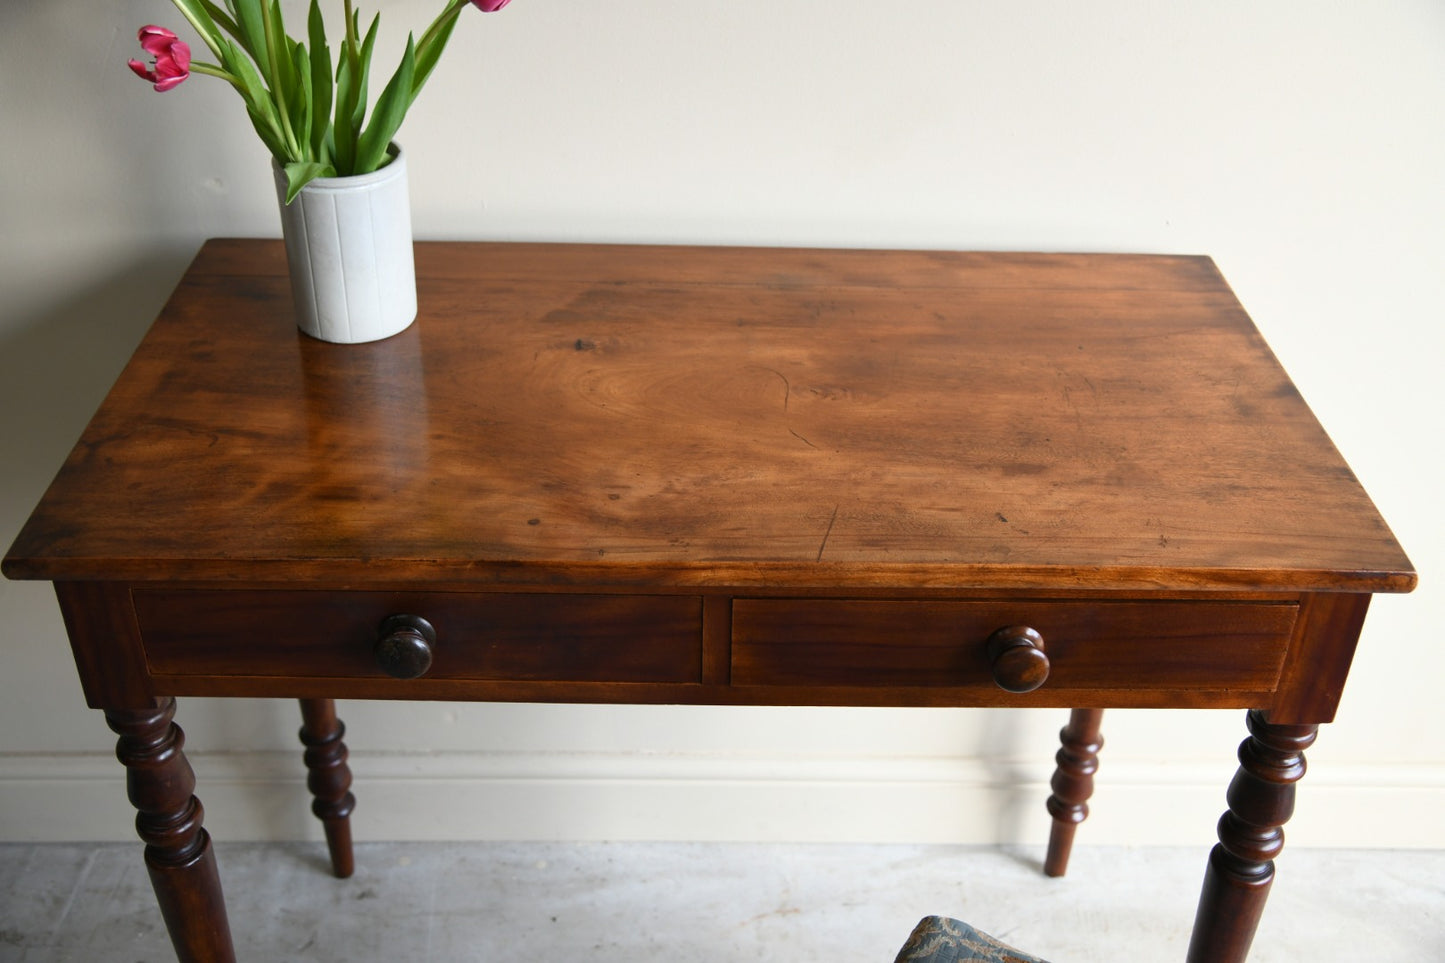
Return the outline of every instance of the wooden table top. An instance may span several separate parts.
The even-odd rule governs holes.
[[[206,244],[4,561],[11,578],[392,584],[828,588],[1408,591],[1416,581],[1409,561],[1209,258],[419,242],[416,248],[420,318],[407,332],[377,344],[338,347],[296,332],[280,241],[217,240]]]

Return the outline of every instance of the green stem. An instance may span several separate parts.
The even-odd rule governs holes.
[[[344,0],[345,34],[345,39],[347,54],[355,68],[359,55],[357,48],[357,42],[355,18],[351,0]]]
[[[212,0],[201,0],[202,5],[206,12],[216,24],[234,38],[239,36],[239,27],[226,11],[217,6]]]
[[[304,157],[292,127],[287,106],[287,94],[281,82],[282,73],[289,68],[289,57],[283,65],[281,58],[285,56],[284,37],[278,36],[280,32],[271,15],[271,5],[269,0],[262,0],[261,7],[263,28],[272,75],[267,78],[272,100],[281,124],[283,138],[293,160],[299,160]]]
[[[218,60],[224,60],[224,55],[218,40],[214,35],[215,23],[203,23],[181,0],[172,0],[173,4],[203,40]]]
[[[219,78],[224,80],[239,88],[241,87],[241,82],[235,75],[216,65],[197,61],[192,61],[189,68],[191,72]]]
[[[463,9],[469,4],[470,0],[449,0],[448,4],[421,36],[415,47],[417,67],[407,106],[414,102],[436,66]]]
[[[449,4],[428,27],[416,44],[417,49],[421,50],[434,41],[434,38],[446,21],[454,21],[464,7],[468,5],[471,0],[449,0]]]

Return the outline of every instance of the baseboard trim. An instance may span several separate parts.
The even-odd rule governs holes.
[[[1047,837],[1049,821],[1043,809],[1050,767],[967,758],[902,758],[566,753],[357,753],[351,759],[359,802],[353,825],[360,840],[651,840],[1039,844]],[[1300,785],[1298,807],[1287,829],[1290,846],[1365,848],[1445,848],[1445,828],[1429,816],[1445,806],[1445,766],[1353,765],[1314,768]],[[134,839],[133,813],[124,801],[124,777],[112,756],[96,754],[56,755],[0,755],[0,841],[118,841]],[[1232,767],[1113,760],[1101,771],[1089,821],[1080,833],[1080,844],[1210,845]],[[193,754],[208,826],[217,840],[284,841],[321,838],[311,816],[299,754],[273,752]]]

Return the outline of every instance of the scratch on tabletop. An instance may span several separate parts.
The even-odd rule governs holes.
[[[837,517],[840,506],[835,506],[831,516],[818,551],[816,561],[821,561],[827,542],[832,530]]]
[[[788,430],[793,436],[812,448],[817,449],[817,446],[810,442],[807,438],[790,428]]]
[[[788,411],[789,404],[791,393],[791,384],[788,378],[780,372],[773,368],[765,366],[760,366],[764,370],[778,377],[782,381],[785,390],[784,393],[783,408],[784,412]]]

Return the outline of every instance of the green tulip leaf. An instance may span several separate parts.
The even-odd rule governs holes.
[[[463,11],[469,7],[467,0],[449,0],[420,37],[409,36],[402,61],[382,91],[368,117],[370,67],[379,30],[380,14],[373,16],[363,36],[362,21],[351,0],[344,0],[345,33],[333,62],[319,0],[309,0],[305,43],[296,41],[286,31],[282,7],[296,0],[171,0],[214,54],[219,65],[193,60],[192,72],[224,78],[239,93],[258,136],[287,172],[289,198],[321,171],[346,175],[370,173],[387,163],[387,152],[409,109],[435,69]]]
[[[264,26],[262,0],[235,0],[235,11],[238,30],[236,36],[242,46],[255,62],[261,74],[269,76],[271,72]]]
[[[326,43],[326,35],[318,0],[312,0],[308,20],[308,34],[310,45],[311,103],[311,148],[313,156],[319,160],[327,158],[327,135],[330,130],[333,89],[330,50]]]
[[[334,155],[337,169],[344,174],[357,174],[356,156],[367,104],[369,68],[379,23],[377,14],[358,50],[354,42],[354,36],[348,38],[347,48],[339,62],[334,124]]]
[[[416,49],[416,67],[411,90],[409,103],[414,101],[439,61],[456,24],[462,7],[456,7],[446,12],[436,20],[423,36]]]
[[[239,35],[239,27],[233,17],[210,0],[199,0],[200,6],[206,11],[213,23],[233,36]],[[179,2],[189,4],[195,0],[179,0]]]
[[[286,204],[291,204],[303,188],[310,182],[318,177],[326,177],[337,176],[331,165],[312,161],[303,161],[286,164],[284,170],[287,180]]]
[[[313,160],[317,159],[311,149],[312,141],[312,126],[315,121],[312,111],[313,102],[312,77],[309,57],[303,44],[293,44],[292,49],[292,74],[298,81],[288,100],[287,107],[292,118],[297,145],[303,154]]]
[[[410,34],[403,57],[396,72],[381,93],[369,123],[359,139],[354,173],[369,173],[383,165],[388,145],[401,125],[411,101],[412,87],[416,67],[415,48]]]

